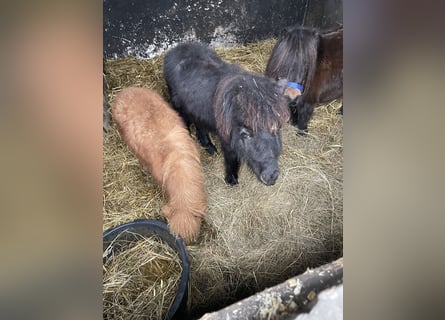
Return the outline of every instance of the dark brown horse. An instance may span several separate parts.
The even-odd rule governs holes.
[[[293,26],[285,29],[275,45],[266,67],[265,75],[275,79],[286,78],[287,80],[303,85],[303,91],[301,95],[290,101],[291,117],[291,124],[296,125],[300,130],[307,131],[307,125],[312,116],[314,108],[317,104],[327,102],[342,97],[343,89],[343,26],[332,30],[323,31],[313,28]]]

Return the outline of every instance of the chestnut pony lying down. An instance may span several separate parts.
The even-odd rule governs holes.
[[[173,233],[179,235],[188,243],[196,239],[199,232],[202,220],[205,216],[206,204],[207,199],[202,169],[197,147],[180,117],[164,100],[159,94],[152,90],[144,88],[128,87],[119,92],[112,103],[112,116],[123,139],[140,162],[144,166],[150,171],[155,180],[160,183],[168,198],[168,203],[162,207],[162,212],[167,219],[170,228]]]

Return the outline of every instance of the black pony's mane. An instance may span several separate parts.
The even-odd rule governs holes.
[[[245,126],[255,132],[262,130],[270,132],[277,132],[289,118],[290,115],[286,99],[283,95],[279,86],[275,81],[252,73],[243,72],[235,74],[229,74],[222,78],[218,85],[215,93],[213,102],[216,121],[218,130],[224,140],[228,140],[234,123],[234,117]]]

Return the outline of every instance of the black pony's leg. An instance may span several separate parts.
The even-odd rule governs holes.
[[[213,154],[218,151],[211,141],[209,135],[208,136],[208,131],[204,129],[199,127],[195,124],[196,128],[196,132],[197,138],[203,147],[206,149],[209,154]]]
[[[298,105],[297,101],[294,100],[290,102],[289,101],[290,119],[290,124],[294,126],[296,126],[298,123]]]
[[[305,134],[309,131],[307,127],[309,122],[312,117],[314,109],[314,104],[305,102],[298,109],[298,119],[297,126],[300,131],[299,134]]]
[[[225,171],[225,182],[230,185],[234,185],[238,184],[238,175],[240,167],[240,162],[234,150],[226,149],[228,148],[223,147],[224,151]]]

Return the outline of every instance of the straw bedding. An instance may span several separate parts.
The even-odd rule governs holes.
[[[309,125],[309,136],[298,136],[294,127],[287,124],[283,129],[283,150],[279,160],[280,174],[275,186],[262,185],[246,165],[242,165],[239,176],[239,185],[231,187],[224,182],[224,163],[222,153],[211,156],[200,146],[200,153],[208,196],[208,216],[202,227],[198,241],[188,247],[191,265],[191,293],[189,299],[192,313],[199,314],[225,305],[264,288],[281,282],[311,267],[317,266],[342,256],[342,210],[343,157],[342,118],[337,112],[342,101],[335,101],[317,108]],[[103,154],[104,160],[103,176],[104,194],[104,229],[139,218],[152,218],[166,221],[159,212],[165,200],[161,188],[141,166],[122,141],[114,124],[105,137]],[[111,102],[116,93],[123,88],[131,85],[152,88],[169,100],[162,72],[163,55],[150,60],[140,60],[133,58],[106,61],[108,96]],[[270,40],[228,49],[217,49],[217,53],[227,61],[237,63],[251,71],[263,73],[275,40]],[[213,139],[218,149],[217,139]]]
[[[103,279],[104,319],[164,319],[174,299],[179,286],[179,282],[182,270],[180,259],[173,249],[155,237],[143,237],[139,235],[134,235],[138,240],[124,245],[125,250],[116,253],[107,259],[103,269]]]

